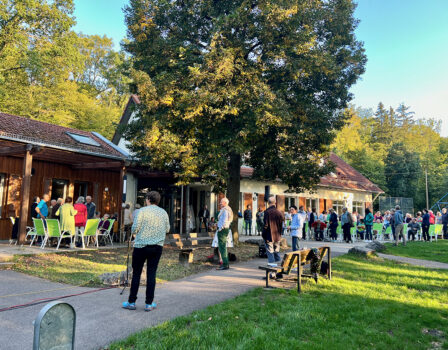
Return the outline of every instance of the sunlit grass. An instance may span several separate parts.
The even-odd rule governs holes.
[[[22,256],[16,255],[13,260],[14,265],[2,267],[57,282],[65,283],[73,285],[100,286],[101,282],[99,281],[98,276],[104,273],[117,272],[125,270],[126,264],[127,249],[121,247],[120,249],[100,250],[92,250],[58,253],[52,253],[29,256]],[[209,248],[199,249],[194,252],[194,263],[187,267],[179,264],[178,250],[170,247],[165,247],[162,255],[157,274],[157,281],[162,282],[177,279],[212,268],[214,265],[206,261],[207,256],[213,254],[213,249]],[[253,245],[241,244],[238,248],[232,248],[233,251],[242,262],[254,257],[258,251],[258,247]]]
[[[111,349],[324,349],[448,349],[448,271],[427,269],[420,267],[405,265],[379,259],[365,259],[347,256],[334,259],[334,278],[330,281],[321,278],[318,284],[307,283],[301,296],[295,291],[256,289],[236,298],[135,334],[125,340],[111,345]]]
[[[436,261],[446,263],[448,263],[448,240],[439,240],[431,242],[416,241],[412,241],[408,242],[406,246],[398,245],[400,246],[395,246],[392,244],[386,244],[387,249],[384,253],[395,255],[419,259]]]

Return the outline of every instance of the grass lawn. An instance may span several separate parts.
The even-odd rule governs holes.
[[[448,349],[448,271],[433,270],[376,259],[366,259],[349,256],[334,259],[334,277],[332,281],[324,280],[318,284],[307,283],[300,297],[295,290],[266,290],[259,288],[228,301],[218,304],[135,334],[124,340],[111,345],[109,349],[257,349],[382,349]]]
[[[13,258],[14,265],[6,265],[3,269],[11,269],[20,272],[58,282],[66,283],[74,285],[101,286],[101,282],[96,277],[107,272],[115,272],[125,270],[125,265],[127,250],[125,247],[120,249],[96,250],[92,250],[58,253],[53,253],[29,256],[17,255]],[[179,251],[171,247],[165,247],[159,265],[157,276],[158,282],[173,280],[209,269],[215,266],[207,261],[206,257],[213,254],[213,249],[209,248],[199,249],[194,252],[194,262],[188,267],[181,266],[178,261]],[[235,253],[240,261],[248,260],[256,256],[258,252],[258,246],[241,243],[238,247],[229,249],[229,251]]]
[[[401,256],[419,259],[430,260],[446,263],[448,263],[448,240],[439,240],[436,242],[411,241],[407,243],[406,247],[402,246],[401,244],[397,247],[392,244],[386,244],[387,249],[384,253],[388,254]]]

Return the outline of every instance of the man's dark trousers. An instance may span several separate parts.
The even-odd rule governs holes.
[[[226,228],[219,231],[218,232],[218,245],[221,256],[223,263],[223,267],[227,267],[229,266],[227,248],[227,239],[229,231],[229,230],[230,229]]]
[[[129,298],[129,303],[133,303],[137,300],[137,295],[140,283],[141,274],[145,261],[147,261],[147,271],[146,304],[152,304],[154,297],[154,293],[156,282],[156,273],[159,261],[162,254],[163,247],[159,245],[148,245],[141,248],[134,248],[132,259],[133,274]]]

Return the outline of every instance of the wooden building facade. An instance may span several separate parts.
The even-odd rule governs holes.
[[[123,179],[125,172],[126,153],[121,150],[99,134],[62,127],[8,114],[0,113],[0,240],[10,239],[12,228],[11,217],[20,217],[20,226],[19,230],[23,239],[26,225],[31,225],[30,208],[34,197],[49,194],[52,199],[71,197],[76,201],[77,197],[91,195],[98,212],[112,214],[121,212],[123,185]]]

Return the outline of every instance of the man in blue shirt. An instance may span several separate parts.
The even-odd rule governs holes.
[[[47,218],[48,214],[48,207],[47,202],[49,202],[50,198],[51,197],[47,194],[44,194],[41,200],[35,209],[38,214],[37,217],[40,218],[44,219]]]

